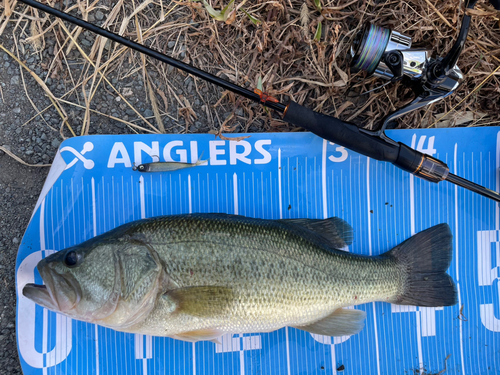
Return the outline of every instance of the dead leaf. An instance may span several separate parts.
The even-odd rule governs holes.
[[[465,112],[456,112],[446,115],[442,120],[441,117],[446,113],[437,114],[434,116],[438,119],[440,119],[440,121],[436,123],[435,127],[440,128],[456,127],[471,122],[476,121],[486,116],[486,113],[478,112],[467,111]]]
[[[250,135],[246,136],[234,137],[227,137],[221,134],[218,135],[221,140],[235,141],[238,142],[247,138],[251,137]]]
[[[349,78],[347,74],[343,70],[339,68],[336,62],[337,61],[333,61],[333,65],[337,72],[340,76],[341,78],[345,83],[348,82]]]
[[[236,17],[236,10],[232,10],[234,11],[231,11],[228,17],[225,21],[226,24],[230,25],[235,21]]]
[[[148,91],[149,91],[149,97],[151,102],[154,115],[157,125],[158,126],[161,133],[165,133],[165,130],[158,106],[158,102],[154,93],[153,87],[151,83],[148,75],[146,75]]]
[[[345,101],[336,111],[335,116],[337,117],[341,115],[343,111],[349,107],[350,106],[355,104],[350,101]]]
[[[500,11],[497,10],[492,7],[489,7],[485,6],[485,10],[479,9],[466,9],[466,14],[472,16],[486,17],[493,16],[500,16]]]
[[[165,112],[168,112],[168,100],[165,94],[162,90],[158,89],[155,91],[159,94],[163,101],[165,109]]]
[[[467,320],[468,322],[467,316],[466,318],[464,314],[463,313],[464,306],[462,303],[461,309],[460,307],[458,319],[466,322]]]
[[[131,88],[128,87],[124,87],[122,91],[122,95],[125,97],[132,96],[133,94],[133,92]]]
[[[197,119],[197,117],[196,113],[193,109],[188,99],[185,97],[181,95],[180,97],[180,101],[184,106],[183,108],[179,108],[178,110],[180,115],[185,118],[186,125],[190,125],[193,121],[193,119]]]

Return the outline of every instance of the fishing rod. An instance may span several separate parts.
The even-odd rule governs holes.
[[[386,116],[377,131],[370,131],[334,117],[321,114],[292,101],[285,104],[257,89],[252,91],[225,80],[88,22],[34,0],[18,0],[30,6],[88,30],[188,73],[281,113],[284,121],[303,128],[329,141],[333,142],[365,156],[381,161],[389,162],[402,169],[425,180],[436,183],[445,180],[489,198],[500,203],[500,194],[449,172],[449,168],[444,162],[409,147],[403,143],[394,141],[385,135],[385,130],[390,122],[410,112],[436,102],[452,94],[463,80],[463,76],[456,63],[466,41],[471,18],[469,15],[464,15],[458,38],[448,54],[443,58],[431,59],[429,51],[418,49],[411,49],[411,38],[385,28],[367,24],[357,36],[351,49],[353,68],[393,82],[400,81],[409,85],[414,90],[416,97],[410,104]],[[476,0],[466,1],[466,7],[471,9],[475,6]],[[498,5],[498,0],[490,0],[494,6]]]

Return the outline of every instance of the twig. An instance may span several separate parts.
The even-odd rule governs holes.
[[[131,122],[118,118],[114,116],[105,114],[96,110],[90,109],[90,112],[92,112],[119,122],[121,122],[125,124],[131,128],[135,131],[137,131],[135,129],[145,132],[153,134],[157,134],[157,133],[145,128],[138,125],[136,125]],[[58,100],[62,102],[85,110],[85,106],[79,105],[75,103],[61,99]]]
[[[289,77],[291,78],[287,78],[274,82],[274,84],[276,84],[289,81],[298,81],[314,85],[325,87],[331,87],[335,85],[331,83],[326,83],[315,81],[310,80],[298,77]]]
[[[15,60],[25,69],[29,72],[29,73],[43,89],[49,98],[52,102],[63,121],[64,122],[74,137],[76,135],[73,130],[67,121],[67,116],[62,107],[57,104],[57,100],[50,90],[42,80],[30,69],[11,52],[4,47],[0,43],[0,48],[9,55]]]
[[[24,161],[20,158],[4,147],[2,146],[0,146],[0,150],[1,150],[14,159],[20,163],[26,166],[31,167],[49,167],[52,165],[50,164],[30,164]]]
[[[21,78],[26,96],[32,106],[46,125],[53,130],[55,130],[54,128],[50,126],[44,118],[40,115],[40,111],[32,100],[28,93],[28,92],[23,72],[23,69],[20,69]],[[14,35],[14,38],[18,60],[20,61],[18,48],[17,47],[17,39]]]
[[[158,130],[133,107],[114,86],[101,72],[97,70],[101,75],[106,82],[120,97],[139,117],[153,129],[154,129],[157,134]],[[87,60],[92,66],[95,70],[95,65],[88,56],[75,41],[75,45],[76,45],[80,52]],[[61,26],[70,38],[73,39],[73,38],[66,27],[63,23],[59,21]]]
[[[442,14],[429,0],[425,0],[426,2],[433,10],[443,21],[448,26],[453,29],[455,29],[449,22]]]
[[[447,112],[428,127],[429,128],[434,126],[441,120],[454,110],[460,105],[470,96],[479,90],[496,72],[500,70],[500,64],[496,69],[485,78],[479,85],[475,87],[473,91],[472,91],[457,104],[453,107]]]

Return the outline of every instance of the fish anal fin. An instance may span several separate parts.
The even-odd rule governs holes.
[[[196,330],[182,333],[171,336],[172,338],[184,341],[192,342],[203,341],[210,341],[216,344],[221,344],[218,338],[225,333],[215,329],[199,329],[201,330]]]
[[[294,328],[300,329],[312,333],[327,336],[346,336],[359,333],[363,329],[366,318],[366,312],[360,310],[339,308],[330,315],[307,326],[295,326]]]
[[[174,289],[164,294],[164,298],[167,298],[174,302],[176,306],[175,312],[189,315],[201,318],[213,317],[219,315],[232,306],[235,301],[233,289],[227,287],[213,286],[196,286]]]

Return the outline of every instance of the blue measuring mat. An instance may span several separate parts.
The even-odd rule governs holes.
[[[500,210],[495,202],[446,182],[435,184],[417,178],[389,164],[372,160],[307,133],[281,133],[277,134],[254,134],[240,142],[215,139],[213,135],[143,135],[74,137],[62,143],[19,249],[16,267],[17,307],[17,340],[21,364],[25,375],[138,374],[371,374],[438,373],[446,369],[446,374],[495,374],[500,368]],[[448,223],[454,235],[452,264],[448,272],[456,282],[459,294],[458,305],[442,308],[424,308],[377,303],[356,306],[367,313],[366,327],[358,335],[332,338],[287,327],[271,333],[225,335],[218,344],[210,342],[189,343],[168,338],[125,333],[70,319],[42,308],[21,295],[25,283],[42,283],[35,264],[51,253],[82,242],[127,222],[143,218],[194,212],[220,212],[268,219],[341,217],[354,227],[354,240],[348,251],[358,254],[375,255],[385,252],[417,232],[440,223]],[[389,136],[447,162],[451,172],[496,191],[500,190],[500,127],[454,129],[400,130],[388,131]],[[139,173],[132,166],[156,160],[194,162],[202,155],[208,164],[166,173]]]

